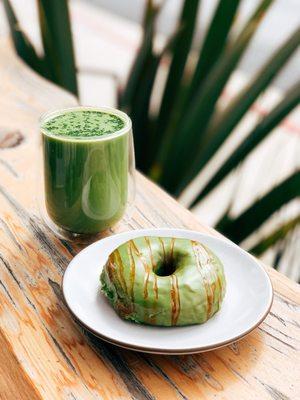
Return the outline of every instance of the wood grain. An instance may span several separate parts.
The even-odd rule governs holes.
[[[0,45],[0,83],[2,96],[0,96],[0,132],[19,132],[24,139],[14,146],[0,149],[0,318],[1,322],[0,333],[0,399],[10,400],[21,399],[152,399],[270,399],[279,400],[296,399],[300,398],[299,375],[299,313],[300,293],[299,286],[273,270],[268,269],[275,289],[274,303],[270,313],[263,324],[241,341],[216,351],[196,355],[168,357],[135,353],[118,348],[100,341],[81,329],[72,319],[62,300],[60,285],[63,272],[71,258],[81,249],[56,238],[41,221],[35,199],[35,185],[36,161],[39,148],[37,121],[40,114],[49,109],[76,104],[72,96],[43,80],[21,63],[14,55],[8,43],[4,41]],[[120,224],[108,234],[144,227],[185,227],[217,235],[212,229],[202,226],[192,214],[138,173],[137,180],[138,191],[132,218]]]

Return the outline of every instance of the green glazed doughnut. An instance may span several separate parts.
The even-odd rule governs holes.
[[[162,326],[178,326],[204,323],[219,310],[225,293],[225,278],[222,263],[212,251],[201,243],[187,239],[156,237],[140,237],[129,241],[121,245],[111,253],[102,271],[100,279],[102,291],[108,299],[118,315],[124,319],[139,323]]]

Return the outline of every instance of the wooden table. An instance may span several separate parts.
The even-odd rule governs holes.
[[[273,283],[275,292],[274,305],[264,323],[245,338],[237,343],[218,350],[196,355],[169,357],[130,352],[113,346],[96,339],[80,328],[72,319],[62,300],[60,285],[64,269],[80,248],[56,238],[43,224],[38,213],[35,198],[35,177],[38,142],[37,119],[44,110],[76,104],[73,97],[37,76],[17,59],[6,42],[0,44],[0,211],[0,398],[7,400],[120,399],[272,399],[277,400],[300,399],[299,376],[299,315],[300,287],[272,269],[267,269]],[[113,232],[145,227],[185,227],[214,234],[218,233],[199,224],[190,212],[185,209],[156,186],[138,174],[138,191],[132,220],[127,224],[120,224]]]

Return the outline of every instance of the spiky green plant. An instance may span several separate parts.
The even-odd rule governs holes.
[[[216,107],[223,91],[270,6],[274,0],[261,0],[251,16],[237,35],[233,35],[232,28],[241,0],[220,0],[202,42],[197,61],[192,74],[186,75],[189,54],[191,53],[197,13],[200,1],[184,0],[176,35],[168,54],[170,61],[158,112],[154,116],[149,107],[149,100],[153,94],[155,77],[161,65],[155,64],[156,71],[151,70],[151,79],[147,65],[152,57],[163,58],[162,53],[155,53],[153,46],[155,39],[155,21],[158,11],[150,0],[147,3],[145,32],[140,51],[137,55],[130,74],[129,82],[135,82],[135,89],[130,94],[128,84],[121,96],[119,106],[131,114],[133,122],[138,167],[175,196],[179,196],[186,187],[201,171],[221,147],[261,93],[267,88],[277,74],[284,66],[300,44],[300,28],[295,31],[270,58],[246,86],[222,112]],[[191,205],[196,205],[208,194],[253,151],[258,144],[300,103],[300,80],[288,92],[282,101],[250,131],[242,143],[232,152],[202,189],[196,193]],[[294,174],[252,205],[240,215],[234,218],[226,213],[217,225],[218,229],[237,242],[241,242],[261,225],[282,206],[300,194],[299,171]],[[136,98],[145,95],[148,101],[143,103]],[[153,36],[145,34],[150,31]],[[141,69],[136,73],[138,65]],[[147,88],[143,82],[148,82]]]
[[[259,256],[265,253],[265,251],[279,242],[284,238],[297,227],[300,223],[300,215],[297,215],[297,216],[282,224],[277,228],[275,229],[265,237],[258,243],[253,246],[249,251],[257,256]]]
[[[12,39],[16,50],[19,56],[31,67],[46,78],[68,90],[78,96],[78,92],[75,61],[74,55],[70,20],[67,0],[37,0],[40,28],[43,47],[43,55],[38,55],[34,47],[30,42],[27,36],[22,30],[19,23],[10,0],[3,0]]]

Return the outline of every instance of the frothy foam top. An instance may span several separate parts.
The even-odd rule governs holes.
[[[68,111],[47,120],[41,127],[53,135],[76,137],[90,137],[108,135],[116,132],[122,129],[125,125],[125,121],[118,116],[107,112],[92,110],[81,110],[75,111]]]

